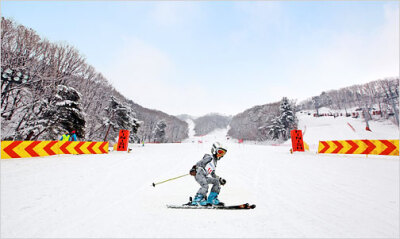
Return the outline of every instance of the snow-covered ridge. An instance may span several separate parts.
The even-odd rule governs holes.
[[[314,111],[304,111],[296,113],[299,120],[298,128],[302,130],[304,139],[315,151],[318,146],[318,142],[321,140],[341,140],[364,139],[399,139],[399,128],[389,120],[383,119],[369,121],[370,131],[366,130],[366,124],[364,119],[360,118],[346,117],[342,114],[343,116],[336,117],[332,116],[314,117],[313,115]],[[340,111],[334,111],[326,108],[321,110],[324,112],[337,113],[345,113]]]
[[[341,140],[364,139],[399,139],[400,132],[398,127],[390,120],[386,119],[382,119],[378,116],[374,116],[374,120],[369,120],[369,127],[371,131],[366,130],[366,124],[364,119],[360,117],[357,118],[345,116],[345,111],[333,110],[325,107],[320,109],[320,114],[338,114],[342,113],[342,116],[327,116],[315,117],[314,115],[315,111],[310,111],[306,110],[296,113],[298,120],[298,129],[302,130],[304,139],[308,145],[309,144],[312,151],[316,152],[319,141],[326,140]],[[195,137],[191,137],[183,142],[213,141],[214,140],[233,142],[238,142],[238,140],[232,138],[227,135],[228,129],[218,129],[206,135]],[[248,141],[244,141],[245,144],[272,145],[270,144],[277,144],[271,141],[266,142]],[[291,145],[291,139],[280,145]],[[355,109],[351,109],[347,112],[355,112]]]

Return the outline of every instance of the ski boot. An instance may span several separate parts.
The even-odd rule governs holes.
[[[207,202],[212,205],[220,206],[224,206],[224,203],[219,201],[220,200],[216,197],[218,197],[218,193],[214,192],[210,192],[209,196],[208,197]]]
[[[206,206],[208,205],[208,201],[206,200],[202,194],[196,194],[195,198],[194,199],[191,203],[192,206],[196,206],[198,205],[202,206]]]

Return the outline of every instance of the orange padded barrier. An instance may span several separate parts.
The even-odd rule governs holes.
[[[37,157],[54,155],[59,154],[101,154],[108,153],[108,142],[91,142],[69,141],[1,141],[1,159],[18,158]]]
[[[318,153],[344,154],[363,154],[386,155],[399,155],[399,140],[339,140],[335,141],[319,141]]]

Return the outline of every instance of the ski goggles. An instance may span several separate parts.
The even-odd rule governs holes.
[[[218,149],[217,152],[217,157],[221,157],[225,155],[227,151],[227,150],[222,149]]]

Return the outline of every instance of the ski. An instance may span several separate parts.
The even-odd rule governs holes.
[[[185,204],[181,205],[167,205],[166,204],[167,208],[178,209],[210,209],[229,210],[238,210],[249,209],[253,209],[257,206],[254,204],[250,205],[249,203],[234,205],[227,206],[223,203],[221,203],[218,205],[214,205],[210,204],[202,206],[200,205],[192,205],[192,197],[189,197],[189,202]]]
[[[232,205],[226,206],[211,205],[201,206],[195,206],[186,204],[180,205],[167,205],[167,208],[178,209],[207,209],[226,210],[244,210],[253,209],[257,206],[254,204],[250,205],[249,203],[245,203],[245,204]]]

